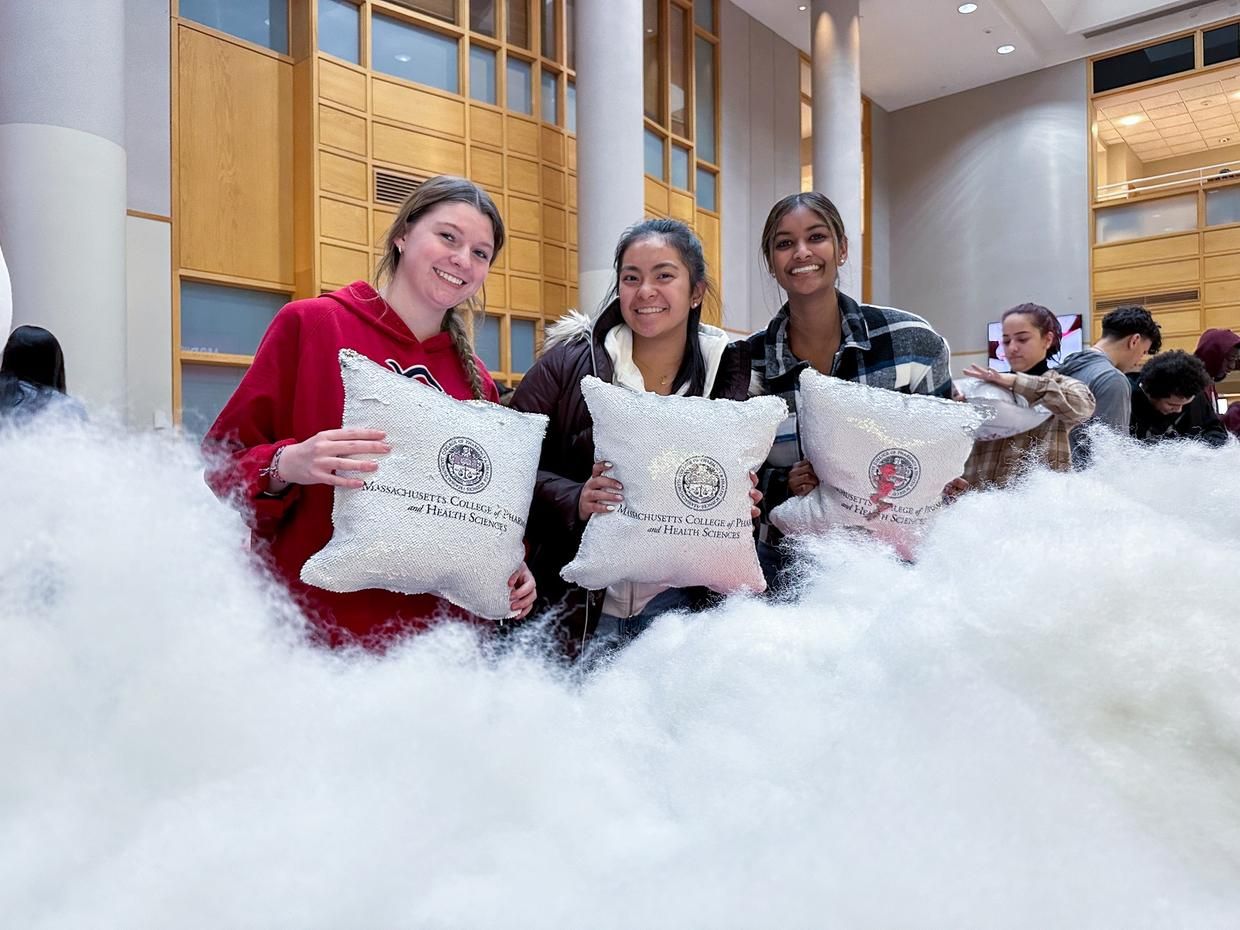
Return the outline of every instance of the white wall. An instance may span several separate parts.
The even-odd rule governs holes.
[[[171,226],[167,223],[128,215],[126,219],[127,365],[127,419],[130,425],[140,429],[170,427],[172,420],[172,335],[170,266],[171,260]]]
[[[891,229],[890,176],[890,115],[878,105],[871,103],[871,153],[872,163],[870,167],[872,203],[869,210],[869,247],[872,253],[870,302],[879,305],[891,305]],[[860,300],[860,289],[852,293]]]
[[[125,145],[127,152],[127,196],[129,209],[164,216],[170,216],[170,10],[168,0],[125,0]]]
[[[800,190],[799,51],[728,1],[720,4],[721,55],[722,175],[722,268],[711,271],[722,278],[725,328],[747,333],[765,326],[783,301],[759,256],[761,230],[770,207],[781,197]]]
[[[987,321],[996,320],[1004,309],[1026,300],[1043,303],[1059,314],[1088,312],[1088,145],[1085,64],[1080,60],[889,114],[885,187],[890,199],[891,273],[890,303],[927,317],[951,343],[955,370],[971,360],[962,353],[985,353]]]

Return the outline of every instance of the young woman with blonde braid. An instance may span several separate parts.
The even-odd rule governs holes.
[[[317,298],[295,301],[280,310],[261,342],[253,364],[203,442],[215,459],[207,480],[219,496],[236,495],[245,503],[256,546],[304,607],[323,640],[334,645],[355,642],[375,646],[400,633],[420,629],[441,616],[461,617],[459,610],[431,595],[406,595],[375,589],[342,595],[307,586],[298,579],[303,563],[331,539],[333,487],[360,487],[363,481],[335,474],[337,469],[370,472],[382,469],[379,461],[346,459],[350,455],[380,455],[391,450],[382,431],[341,428],[343,393],[337,355],[348,347],[393,370],[458,398],[498,399],[497,387],[471,348],[463,315],[471,308],[504,241],[504,224],[489,195],[463,178],[439,177],[427,181],[403,204],[386,235],[387,249],[376,274],[378,289],[362,281]],[[509,582],[514,616],[526,615],[536,594],[532,576],[523,564]]]

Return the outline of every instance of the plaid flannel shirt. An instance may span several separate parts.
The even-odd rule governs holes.
[[[861,304],[837,290],[842,329],[840,347],[835,356],[830,374],[841,379],[905,393],[951,397],[950,350],[946,341],[923,318],[898,309]],[[764,494],[759,538],[772,543],[778,540],[779,532],[768,524],[769,510],[788,499],[787,470],[803,457],[797,423],[797,389],[800,373],[809,363],[798,359],[790,349],[788,335],[790,311],[786,302],[766,329],[749,336],[752,373],[749,396],[776,394],[787,402],[791,415],[781,424],[771,453],[759,474],[759,488]]]
[[[1032,404],[1040,404],[1052,412],[1052,416],[1034,429],[1007,438],[977,442],[965,466],[964,478],[976,488],[1003,486],[1028,467],[1041,463],[1061,472],[1069,470],[1072,464],[1070,430],[1085,422],[1094,412],[1096,400],[1086,384],[1051,370],[1039,375],[1016,373],[1013,391]]]

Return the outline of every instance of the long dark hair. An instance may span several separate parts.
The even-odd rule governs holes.
[[[1053,334],[1053,340],[1044,358],[1049,359],[1058,355],[1061,349],[1062,327],[1056,315],[1047,307],[1033,303],[1024,303],[1011,308],[1003,313],[1001,320],[1006,320],[1010,315],[1021,314],[1029,316],[1044,338],[1048,333]]]
[[[624,255],[631,246],[644,239],[658,236],[675,249],[689,273],[690,293],[703,284],[705,289],[701,300],[691,305],[687,320],[685,349],[680,367],[672,384],[672,393],[687,385],[689,396],[702,396],[705,391],[706,366],[698,335],[701,317],[701,307],[707,295],[713,293],[714,287],[709,279],[702,244],[692,229],[682,222],[674,219],[655,218],[643,221],[628,227],[622,235],[616,247],[614,259],[615,279],[603,305],[608,308],[619,300],[619,277]]]
[[[401,253],[395,241],[432,208],[445,203],[463,203],[473,206],[491,222],[493,232],[494,248],[489,261],[493,265],[504,245],[506,235],[503,220],[493,200],[480,186],[465,178],[444,175],[431,178],[420,185],[403,203],[385,235],[385,250],[376,270],[375,281],[377,286],[392,278],[401,259]],[[467,376],[474,399],[481,399],[484,395],[482,380],[475,357],[471,336],[470,314],[481,314],[485,301],[485,283],[480,301],[476,295],[466,304],[449,309],[444,316],[442,330],[450,333],[454,349]]]
[[[24,381],[34,385],[53,389],[61,393],[66,393],[66,378],[63,352],[60,344],[52,333],[40,326],[24,325],[16,328],[9,337],[0,360],[0,374]]]

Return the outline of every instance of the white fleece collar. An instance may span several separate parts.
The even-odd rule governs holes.
[[[647,390],[640,370],[633,361],[632,350],[632,332],[627,325],[621,324],[612,328],[604,338],[604,347],[613,362],[613,383],[637,391]],[[699,324],[698,337],[706,368],[704,396],[710,396],[724,351],[729,343],[728,335],[721,329],[705,324]],[[683,385],[675,392],[681,396],[687,393],[688,385]]]

